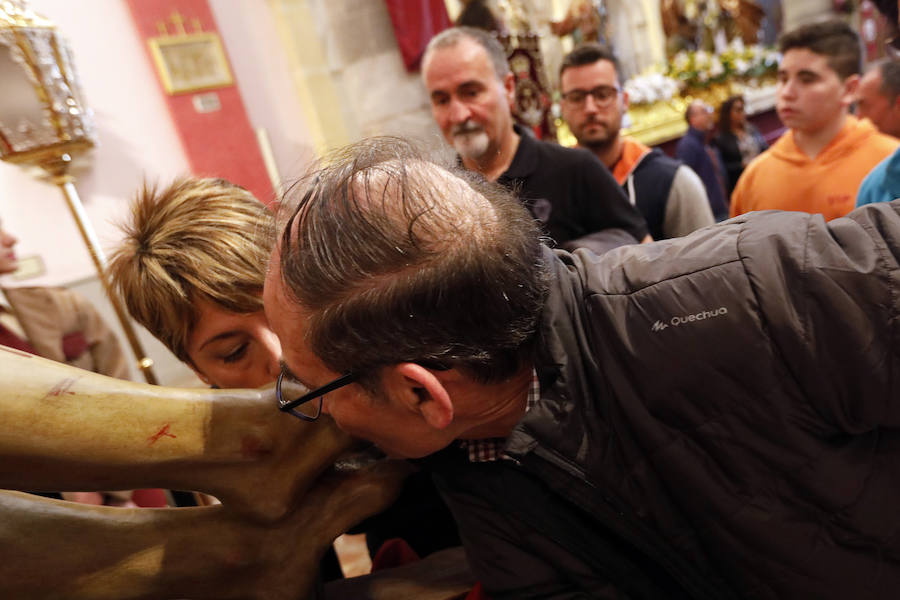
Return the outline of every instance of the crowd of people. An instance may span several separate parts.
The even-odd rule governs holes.
[[[213,389],[181,394],[108,379],[35,359],[29,353],[71,363],[100,345],[84,326],[62,331],[58,357],[0,321],[5,431],[0,438],[0,488],[35,491],[147,485],[207,492],[222,505],[146,512],[83,506],[11,492],[0,493],[0,591],[27,598],[152,598],[217,597],[293,598],[327,593],[321,580],[341,577],[328,544],[361,519],[374,557],[394,537],[416,558],[463,544],[470,598],[889,598],[900,581],[897,502],[900,341],[900,202],[900,70],[891,59],[863,69],[858,35],[842,20],[830,20],[801,26],[781,36],[776,111],[787,131],[770,144],[746,117],[743,97],[731,97],[717,110],[696,100],[685,111],[689,127],[673,158],[622,133],[628,98],[613,51],[585,43],[566,56],[560,67],[561,112],[578,142],[576,149],[537,139],[511,117],[514,78],[497,38],[479,29],[456,26],[433,37],[422,58],[422,78],[436,123],[458,159],[443,165],[398,138],[367,139],[323,160],[283,195],[273,213],[247,191],[224,180],[188,178],[140,191],[108,274],[133,316]],[[351,438],[373,443],[389,460],[346,471],[321,473],[353,445]],[[14,238],[0,229],[0,274],[15,270]],[[103,545],[94,558],[76,552],[79,542]],[[386,598],[397,590],[375,586],[365,593]],[[460,597],[459,589],[441,591],[430,599]],[[28,315],[14,305],[0,314]]]

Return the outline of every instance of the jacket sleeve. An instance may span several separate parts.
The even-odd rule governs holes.
[[[790,216],[780,212],[763,213],[742,231],[738,249],[773,344],[788,371],[813,407],[837,432],[852,434],[900,426],[900,250],[900,200],[858,208],[848,216],[827,223],[818,215]]]
[[[487,479],[472,489],[448,488],[447,480],[437,476],[436,481],[457,521],[469,564],[476,580],[482,584],[492,600],[527,600],[536,599],[571,600],[592,598],[609,599],[626,597],[577,555],[565,549],[535,527],[518,518],[515,508],[507,511],[499,509],[508,502],[500,496],[496,496],[494,501],[489,501],[485,496],[510,494],[520,501],[525,498],[534,505],[544,506],[543,499],[516,488],[500,490],[501,483]],[[487,465],[478,465],[473,469],[492,468]]]
[[[739,172],[743,167],[743,163],[736,137],[732,134],[727,135],[721,134],[713,139],[713,145],[718,149],[724,167],[730,176],[734,172]]]
[[[893,199],[885,188],[884,183],[887,175],[886,170],[886,162],[891,158],[887,158],[866,175],[861,184],[858,192],[856,206],[858,207],[869,204],[889,201]]]
[[[685,165],[680,165],[676,171],[670,190],[666,204],[663,228],[666,236],[671,238],[684,236],[698,229],[714,224],[715,222],[703,182],[695,172]]]

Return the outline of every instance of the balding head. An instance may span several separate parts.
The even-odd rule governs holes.
[[[695,129],[705,132],[711,131],[714,125],[713,110],[707,103],[701,100],[695,100],[691,102],[686,110],[685,115],[688,124]]]
[[[454,47],[464,41],[474,42],[483,49],[490,61],[495,77],[502,82],[510,70],[504,49],[495,36],[485,30],[469,27],[454,27],[445,30],[430,40],[423,55],[422,63],[423,67],[422,72],[425,73],[427,65],[433,52],[439,49]]]
[[[309,319],[305,343],[330,368],[337,372],[373,373],[381,366],[408,361],[454,365],[485,381],[506,377],[518,368],[527,342],[531,339],[546,287],[539,230],[526,209],[506,191],[460,169],[440,166],[424,158],[403,141],[379,137],[348,148],[289,192],[284,205],[287,213],[277,255],[282,288]]]

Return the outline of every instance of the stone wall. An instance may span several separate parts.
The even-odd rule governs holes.
[[[368,136],[393,135],[417,139],[432,147],[441,146],[440,133],[431,118],[428,99],[418,73],[407,73],[403,64],[385,3],[368,0],[269,0],[282,24],[282,36],[295,65],[294,77],[311,113],[310,118],[319,124],[317,147],[322,152]]]

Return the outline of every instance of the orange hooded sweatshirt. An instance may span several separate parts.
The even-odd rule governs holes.
[[[792,130],[785,133],[773,146],[750,163],[739,179],[731,198],[730,213],[732,217],[751,211],[775,209],[823,214],[826,220],[846,215],[855,207],[858,188],[866,175],[882,160],[893,153],[900,143],[897,139],[878,132],[868,120],[861,121],[848,115],[844,127],[815,159],[811,159],[796,146]]]

